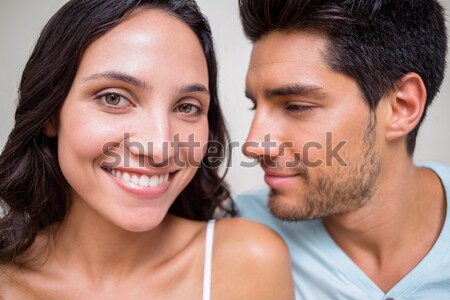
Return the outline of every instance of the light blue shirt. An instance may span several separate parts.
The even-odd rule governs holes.
[[[268,188],[257,192],[250,192],[237,197],[236,202],[241,216],[267,225],[279,233],[288,245],[291,255],[293,275],[297,300],[337,300],[344,299],[367,300],[391,299],[400,300],[439,300],[450,299],[450,242],[449,205],[447,205],[447,213],[443,229],[434,246],[422,261],[386,294],[337,246],[324,227],[321,220],[303,221],[289,223],[279,220],[272,216],[267,207]],[[440,178],[446,193],[446,200],[450,195],[450,168],[441,164],[433,163],[425,163],[420,165],[432,169]]]

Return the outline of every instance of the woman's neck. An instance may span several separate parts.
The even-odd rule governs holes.
[[[173,217],[168,215],[157,227],[149,231],[141,232],[132,232],[122,229],[101,216],[94,210],[89,208],[85,201],[74,199],[68,215],[64,222],[60,224],[55,232],[52,244],[53,256],[59,264],[66,268],[79,271],[92,278],[124,277],[131,272],[143,267],[147,269],[163,260],[167,252],[164,248],[170,247],[170,240],[166,240],[171,227]]]

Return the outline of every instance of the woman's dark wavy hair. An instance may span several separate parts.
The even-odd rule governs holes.
[[[207,220],[218,214],[223,215],[236,215],[227,187],[218,171],[219,165],[217,157],[229,156],[224,147],[215,147],[227,143],[228,137],[218,99],[217,88],[217,66],[210,28],[207,21],[193,0],[71,0],[55,14],[44,28],[23,73],[19,89],[19,99],[15,117],[15,125],[0,156],[0,211],[3,215],[0,219],[0,264],[14,262],[34,241],[38,233],[63,220],[68,212],[69,204],[69,186],[60,170],[57,155],[57,143],[55,138],[49,138],[43,135],[42,128],[45,122],[59,111],[70,89],[83,53],[92,41],[113,28],[135,9],[143,7],[165,11],[185,22],[197,36],[202,46],[207,62],[209,75],[210,107],[208,112],[210,148],[214,142],[215,151],[207,151],[201,166],[193,179],[183,192],[179,195],[170,209],[173,214],[190,219],[199,220]]]
[[[407,151],[411,156],[414,152],[418,131],[425,116],[428,107],[438,92],[443,80],[446,63],[447,43],[447,33],[443,6],[436,0],[268,0],[239,0],[240,14],[245,34],[254,43],[269,33],[275,31],[315,30],[326,34],[329,39],[329,49],[326,57],[331,68],[352,77],[357,82],[366,102],[371,109],[375,109],[382,97],[394,89],[404,75],[410,72],[414,72],[420,75],[427,89],[427,96],[424,113],[420,122],[409,134],[407,140]]]

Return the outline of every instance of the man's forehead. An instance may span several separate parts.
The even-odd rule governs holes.
[[[314,31],[301,30],[297,31],[274,31],[264,36],[254,44],[250,61],[249,69],[267,65],[294,62],[303,62],[306,60],[323,60],[324,54],[326,50],[327,38],[322,34]]]

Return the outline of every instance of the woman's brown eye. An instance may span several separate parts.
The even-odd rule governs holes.
[[[186,103],[179,106],[179,111],[182,113],[187,113],[185,114],[191,113],[192,109],[193,109],[193,105],[191,104]]]
[[[200,113],[200,108],[193,104],[187,103],[183,103],[176,107],[176,111],[186,115],[196,115]]]
[[[107,104],[112,105],[118,105],[120,103],[122,96],[121,96],[117,94],[109,94],[105,95],[105,100]]]

